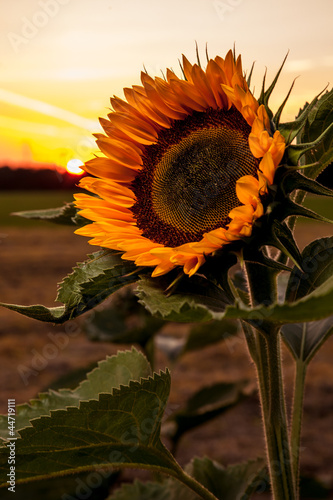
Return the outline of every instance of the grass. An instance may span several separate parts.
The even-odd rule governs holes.
[[[70,191],[45,191],[39,190],[41,191],[4,191],[0,192],[0,227],[8,226],[21,227],[60,227],[60,226],[38,220],[30,220],[15,216],[9,215],[13,212],[42,209],[45,208],[54,208],[62,206],[65,202],[69,202],[73,201],[73,193]]]
[[[50,227],[50,223],[37,220],[29,220],[15,216],[9,215],[14,212],[47,208],[53,208],[62,206],[65,202],[69,202],[73,201],[73,195],[71,191],[62,191],[6,191],[0,192],[0,227],[6,226],[23,227]],[[333,198],[314,196],[307,196],[305,206],[313,210],[330,219],[333,219]],[[308,219],[301,218],[299,222],[307,224],[314,222]],[[52,224],[52,228],[59,227],[55,224]]]

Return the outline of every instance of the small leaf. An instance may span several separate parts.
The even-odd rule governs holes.
[[[177,476],[179,467],[160,439],[160,425],[170,388],[170,375],[162,372],[140,382],[131,381],[129,385],[114,389],[112,394],[101,393],[98,401],[81,402],[79,408],[71,407],[65,410],[52,411],[50,416],[43,416],[32,421],[32,427],[28,427],[20,431],[21,438],[15,441],[16,449],[16,482],[21,483],[30,480],[104,468],[136,467],[157,470]],[[0,448],[0,469],[2,486],[6,486],[8,467],[8,447],[4,446]]]
[[[301,257],[303,272],[295,267],[291,272],[286,292],[286,300],[289,302],[293,302],[309,294],[333,275],[333,237],[328,237],[315,240],[308,245],[303,251]]]
[[[333,333],[333,316],[319,321],[304,323],[288,324],[283,326],[281,330],[283,338],[295,359],[300,360],[308,364],[322,345]]]
[[[63,302],[64,306],[55,307],[49,308],[41,305],[25,306],[0,303],[0,305],[24,315],[42,321],[56,323],[63,323],[80,315],[96,306],[117,290],[122,287],[128,284],[134,283],[139,279],[138,274],[143,272],[142,268],[138,268],[131,262],[122,260],[119,252],[101,251],[91,255],[89,260],[79,264],[60,284],[56,300]]]
[[[23,211],[19,212],[15,212],[11,215],[13,215],[29,219],[43,220],[54,223],[64,225],[72,225],[70,226],[81,225],[91,222],[81,216],[81,224],[77,224],[76,214],[77,216],[77,210],[74,203],[66,203],[64,206],[55,208],[39,210]]]
[[[131,380],[137,380],[148,377],[151,373],[149,364],[144,355],[132,347],[132,351],[120,352],[116,355],[106,358],[106,360],[99,362],[98,367],[88,374],[86,379],[74,390],[62,389],[58,391],[49,390],[48,392],[39,394],[39,398],[31,400],[28,404],[24,404],[16,406],[16,422],[15,420],[16,431],[19,431],[25,427],[29,426],[32,419],[45,415],[49,415],[52,410],[64,409],[69,406],[74,407],[78,407],[81,401],[86,401],[92,399],[98,400],[99,394],[103,392],[108,393],[112,393],[113,389],[118,388],[122,385],[128,385]],[[0,436],[4,438],[8,438],[8,428],[7,415],[0,417]]]

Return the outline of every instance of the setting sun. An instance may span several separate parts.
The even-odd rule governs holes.
[[[81,160],[77,159],[72,159],[68,161],[66,168],[67,172],[74,175],[80,175],[84,172],[82,168],[80,168],[83,164],[83,162]]]

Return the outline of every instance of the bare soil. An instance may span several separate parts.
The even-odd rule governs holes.
[[[0,381],[2,389],[0,412],[6,412],[7,398],[15,398],[17,404],[25,402],[46,388],[61,376],[75,368],[84,367],[129,346],[117,346],[107,343],[89,341],[81,330],[82,319],[60,326],[41,323],[5,309],[0,309]],[[50,226],[50,229],[40,228],[27,229],[6,227],[0,230],[1,271],[0,276],[0,300],[7,303],[55,305],[56,286],[75,264],[85,259],[87,254],[94,251],[84,238],[74,235],[71,228]],[[304,420],[302,434],[302,473],[317,477],[333,489],[333,338],[331,338],[318,353],[309,368],[304,406]],[[264,456],[264,449],[259,402],[255,394],[225,414],[186,434],[180,443],[177,458],[181,464],[187,463],[194,455],[202,456],[206,455],[226,465]],[[255,383],[256,375],[243,341],[237,338],[233,341],[215,345],[200,352],[195,352],[185,355],[172,370],[173,385],[170,397],[170,409],[179,408],[194,391],[215,381],[234,381],[247,377]],[[316,237],[330,234],[331,228],[327,225],[311,225],[300,227],[298,234],[301,246]],[[285,350],[284,357],[286,391],[290,404],[292,382],[294,374],[293,363],[289,353]],[[58,348],[54,340],[58,333],[70,334],[70,339],[66,346]],[[164,356],[159,352],[157,369],[164,368],[167,362]],[[176,324],[171,327],[180,335],[184,327]],[[266,498],[262,494],[257,498]]]

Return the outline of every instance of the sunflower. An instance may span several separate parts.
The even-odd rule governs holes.
[[[184,78],[179,78],[172,70],[167,69],[165,78],[153,78],[144,71],[141,75],[142,85],[124,89],[125,100],[115,97],[111,98],[112,111],[107,119],[99,119],[106,135],[96,134],[97,144],[103,155],[87,161],[83,169],[93,177],[83,177],[79,186],[95,195],[77,194],[75,198],[81,215],[93,222],[76,231],[79,235],[89,236],[91,244],[121,251],[123,259],[134,261],[137,266],[154,266],[152,276],[162,275],[179,265],[190,276],[197,272],[208,256],[226,245],[251,235],[254,222],[265,213],[264,201],[285,151],[285,139],[278,130],[274,130],[265,106],[256,100],[250,90],[242,69],[241,55],[236,59],[231,50],[224,59],[219,56],[208,60],[205,71],[199,63],[192,65],[184,55],[181,66]]]

